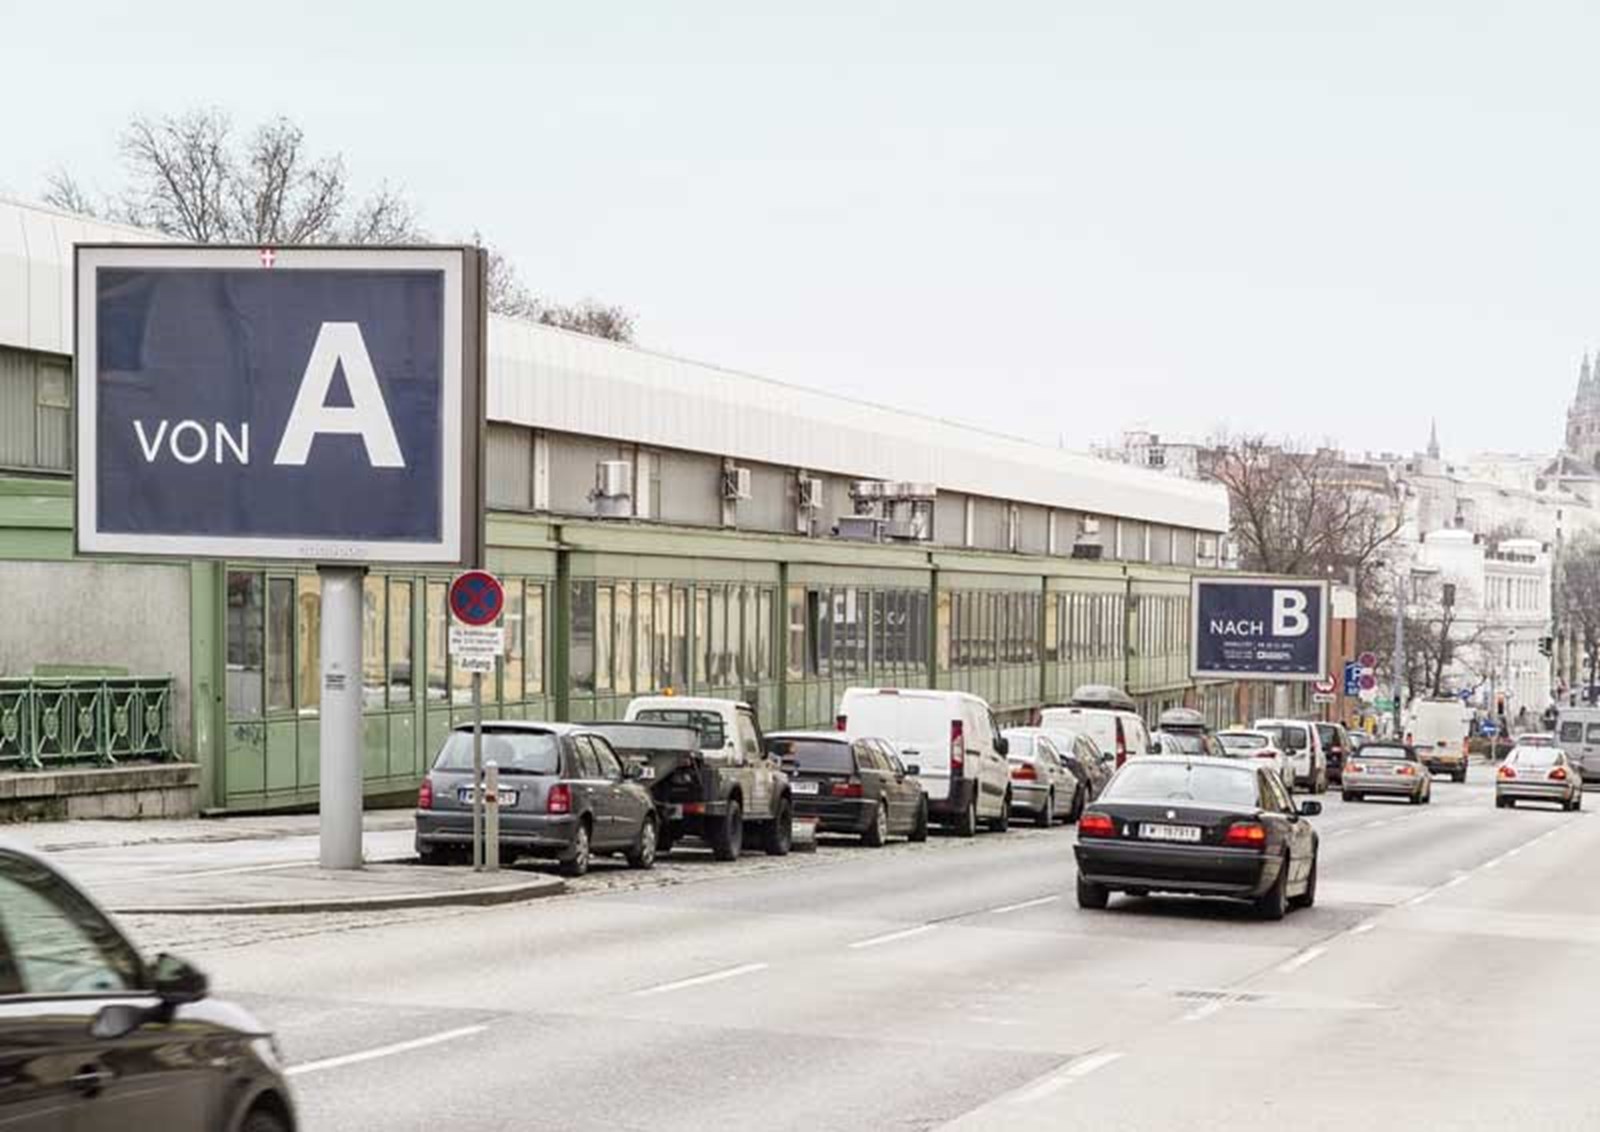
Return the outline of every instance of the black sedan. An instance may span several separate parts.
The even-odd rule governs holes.
[[[858,834],[866,846],[881,847],[890,836],[903,835],[914,841],[926,840],[928,833],[928,802],[914,767],[908,769],[888,741],[850,736],[839,732],[789,732],[767,735],[767,752],[778,758],[790,776],[796,816],[816,819],[818,832]]]
[[[1318,836],[1304,817],[1321,813],[1321,803],[1307,800],[1297,809],[1276,775],[1255,765],[1227,759],[1154,756],[1129,761],[1115,776],[1100,799],[1079,818],[1077,849],[1079,906],[1089,909],[1104,909],[1113,890],[1135,895],[1164,892],[1222,896],[1251,901],[1264,918],[1278,920],[1292,907],[1311,907],[1316,893]]]
[[[25,1132],[62,1128],[160,1129],[175,1132],[293,1132],[294,1112],[271,1034],[241,1008],[208,997],[206,976],[183,961],[165,954],[148,963],[94,902],[42,859],[20,848],[0,844],[0,1128]]]

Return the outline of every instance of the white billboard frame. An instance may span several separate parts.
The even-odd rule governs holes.
[[[1190,579],[1190,627],[1189,670],[1191,679],[1222,680],[1251,680],[1288,683],[1308,683],[1328,678],[1331,586],[1328,581],[1287,576],[1195,574]],[[1318,672],[1313,674],[1287,673],[1253,670],[1238,671],[1201,669],[1199,665],[1201,603],[1200,592],[1202,585],[1222,585],[1314,589],[1320,592],[1318,635]]]

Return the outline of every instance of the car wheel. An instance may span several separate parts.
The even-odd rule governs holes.
[[[1042,828],[1051,828],[1055,822],[1055,796],[1053,790],[1048,793],[1044,804],[1040,811],[1035,815],[1035,826]]]
[[[588,819],[584,818],[579,822],[572,845],[567,855],[560,860],[560,870],[563,875],[569,877],[582,877],[588,870],[591,858],[590,831]]]
[[[451,864],[455,855],[450,849],[441,846],[420,844],[417,847],[417,855],[421,864],[431,866],[438,866]]]
[[[1009,830],[1011,817],[1012,795],[1008,788],[1003,799],[1000,814],[995,818],[990,820],[988,824],[991,832],[1002,833]]]
[[[1287,886],[1291,859],[1285,854],[1276,878],[1272,886],[1255,901],[1255,908],[1260,917],[1269,921],[1278,921],[1283,919],[1288,909]]]
[[[765,828],[763,842],[763,849],[769,856],[784,856],[789,853],[792,845],[793,817],[792,804],[786,797],[780,805],[777,815]]]
[[[1425,787],[1421,801],[1421,804],[1426,805],[1431,804],[1431,781]]]
[[[1091,910],[1104,910],[1108,905],[1110,892],[1106,887],[1087,880],[1080,876],[1077,880],[1077,901],[1080,908]]]
[[[910,841],[919,843],[927,841],[929,833],[929,819],[927,802],[925,798],[919,804],[917,815],[909,837]]]
[[[889,815],[886,803],[880,800],[875,811],[871,822],[862,835],[862,841],[864,845],[875,848],[883,846],[888,839]]]
[[[975,794],[954,824],[954,831],[958,837],[969,838],[975,836],[977,829],[977,819],[976,796]]]
[[[1289,899],[1290,908],[1302,909],[1311,908],[1315,903],[1318,869],[1317,858],[1314,850],[1311,869],[1307,879],[1305,891],[1300,895]]]
[[[1574,811],[1581,811],[1583,806],[1583,793],[1581,789],[1577,792],[1573,807]]]
[[[289,1127],[279,1114],[266,1107],[259,1105],[248,1113],[239,1128],[239,1132],[289,1132]]]
[[[708,834],[715,859],[723,861],[733,861],[738,859],[742,851],[743,833],[743,821],[742,806],[736,797],[730,800],[727,811],[720,819],[712,824]]]
[[[1510,809],[1515,808],[1516,800],[1513,798],[1506,798],[1502,799],[1497,799],[1497,804],[1504,808]]]
[[[1352,792],[1345,790],[1341,790],[1341,797],[1342,801],[1348,803],[1354,800],[1355,796]]]
[[[653,867],[658,851],[658,828],[656,819],[653,814],[646,817],[634,846],[627,851],[626,859],[631,868],[648,869]]]
[[[1452,780],[1457,783],[1465,783],[1467,779],[1467,769],[1464,767],[1458,771],[1452,773]]]

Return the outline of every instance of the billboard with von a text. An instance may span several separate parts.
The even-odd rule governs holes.
[[[1193,578],[1191,600],[1192,625],[1191,676],[1197,678],[1274,680],[1278,681],[1327,679],[1328,584],[1287,578],[1212,576]]]

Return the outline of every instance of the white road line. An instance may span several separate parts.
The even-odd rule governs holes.
[[[289,1076],[298,1076],[383,1058],[482,1033],[488,1028],[483,1025],[473,1025],[389,1045],[288,1067],[284,1072]]]
[[[1073,1061],[1064,1069],[1055,1073],[1014,1097],[1014,1103],[1029,1104],[1046,1098],[1072,1082],[1082,1078],[1122,1058],[1124,1054],[1117,1051],[1107,1051]]]
[[[1441,886],[1446,889],[1455,887],[1466,882],[1470,878],[1466,875],[1462,875],[1453,878]]]
[[[762,963],[742,965],[647,988],[633,992],[634,997],[649,997],[722,981],[767,969],[770,964]]]
[[[1046,905],[1062,899],[1059,895],[1051,895],[1035,899],[988,909],[989,914],[1000,915],[1035,907]]]
[[[1185,1023],[1192,1023],[1200,1021],[1221,1011],[1226,1005],[1224,1001],[1214,1000],[1202,1004],[1180,1017],[1179,1021]]]
[[[1436,895],[1438,890],[1431,890],[1422,893],[1405,902],[1405,906],[1413,906],[1422,904],[1430,900]]]
[[[1347,934],[1354,935],[1364,934],[1375,929],[1377,925],[1375,921],[1370,920],[1358,924],[1351,928]]]
[[[936,929],[938,925],[932,924],[925,924],[920,926],[865,939],[853,942],[847,946],[851,949],[865,949],[916,936],[930,932]]]
[[[1324,946],[1316,946],[1305,951],[1280,964],[1275,970],[1280,973],[1289,973],[1307,965],[1327,953],[1328,948]]]
[[[1485,862],[1481,867],[1484,871],[1492,870],[1499,867],[1504,862],[1504,857],[1498,857]]]

